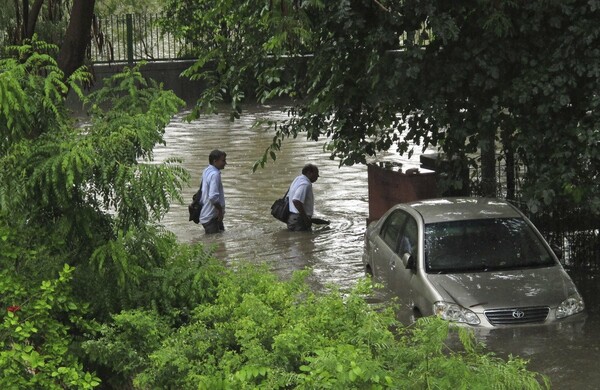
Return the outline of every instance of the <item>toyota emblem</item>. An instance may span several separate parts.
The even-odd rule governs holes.
[[[512,313],[512,317],[516,319],[522,319],[525,315],[525,313],[523,311],[519,310],[514,310]]]

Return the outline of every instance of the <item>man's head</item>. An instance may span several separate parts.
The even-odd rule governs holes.
[[[313,164],[307,164],[303,167],[302,172],[302,174],[309,178],[309,179],[312,183],[316,182],[319,176],[319,170],[317,166]]]
[[[214,166],[220,170],[222,170],[225,166],[227,164],[226,159],[226,153],[222,151],[215,149],[209,154],[209,164]]]

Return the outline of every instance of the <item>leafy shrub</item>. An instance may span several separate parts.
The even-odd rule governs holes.
[[[314,293],[304,281],[307,272],[299,273],[290,281],[280,281],[265,268],[255,268],[250,265],[240,264],[222,276],[216,302],[197,306],[190,323],[173,330],[164,340],[161,346],[150,354],[148,366],[133,380],[138,388],[255,389],[302,388],[488,388],[492,382],[497,388],[514,389],[547,387],[546,377],[527,371],[525,361],[512,357],[506,362],[484,351],[472,334],[461,328],[451,328],[448,323],[436,318],[427,318],[408,328],[397,322],[392,309],[373,310],[363,297],[369,290],[368,283],[363,283],[347,296],[334,289],[327,293]],[[450,332],[458,332],[463,346],[462,351],[453,351],[444,346]],[[107,337],[103,342],[109,346],[115,341]]]
[[[96,340],[88,341],[83,344],[89,359],[99,366],[108,368],[109,375],[106,382],[117,388],[124,388],[131,387],[131,381],[135,374],[147,366],[148,354],[159,348],[163,337],[171,332],[164,319],[154,311],[131,310],[113,316],[110,325],[105,324],[99,329],[100,337]]]
[[[175,242],[173,235],[156,225],[174,200],[182,201],[180,193],[190,176],[176,159],[154,164],[152,151],[156,144],[164,143],[164,131],[171,118],[183,106],[183,101],[156,83],[143,77],[137,65],[105,80],[103,86],[87,97],[82,94],[77,83],[89,80],[89,74],[82,69],[66,80],[52,55],[57,47],[34,40],[29,44],[9,50],[15,57],[0,60],[0,131],[8,136],[0,138],[0,227],[10,232],[10,244],[18,248],[36,248],[39,252],[35,259],[18,254],[4,265],[37,282],[53,278],[65,262],[77,268],[73,280],[75,294],[91,304],[91,310],[97,319],[108,319],[110,315],[123,309],[137,307],[138,287],[152,274],[169,262],[170,251]],[[76,123],[65,107],[65,98],[68,91],[74,91],[88,108],[88,116],[83,123]]]
[[[2,320],[0,327],[0,388],[7,389],[19,388],[78,389],[90,389],[100,385],[100,379],[94,374],[86,371],[70,349],[74,342],[73,330],[83,331],[90,328],[92,324],[83,320],[84,308],[71,298],[69,285],[74,269],[66,264],[57,279],[43,282],[36,289],[24,288],[19,278],[4,270],[0,272],[0,315]]]

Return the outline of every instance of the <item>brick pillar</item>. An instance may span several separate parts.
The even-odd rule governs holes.
[[[434,198],[439,196],[437,188],[435,172],[427,173],[405,173],[383,168],[373,164],[368,164],[368,171],[369,216],[367,222],[368,223],[381,217],[389,208],[398,203],[404,203],[424,199]]]

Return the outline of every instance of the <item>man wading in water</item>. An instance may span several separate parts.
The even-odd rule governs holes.
[[[312,164],[306,164],[302,170],[302,174],[296,177],[291,184],[288,192],[290,217],[288,217],[287,226],[290,231],[310,231],[312,226],[311,218],[314,211],[314,199],[312,183],[316,182],[319,176],[319,171],[318,167]]]
[[[225,210],[225,200],[221,176],[221,170],[226,166],[226,153],[219,150],[213,150],[209,155],[209,165],[204,171],[202,175],[202,191],[201,202],[203,205],[200,215],[200,222],[203,226],[206,234],[218,233],[224,231],[224,226],[223,221]]]

